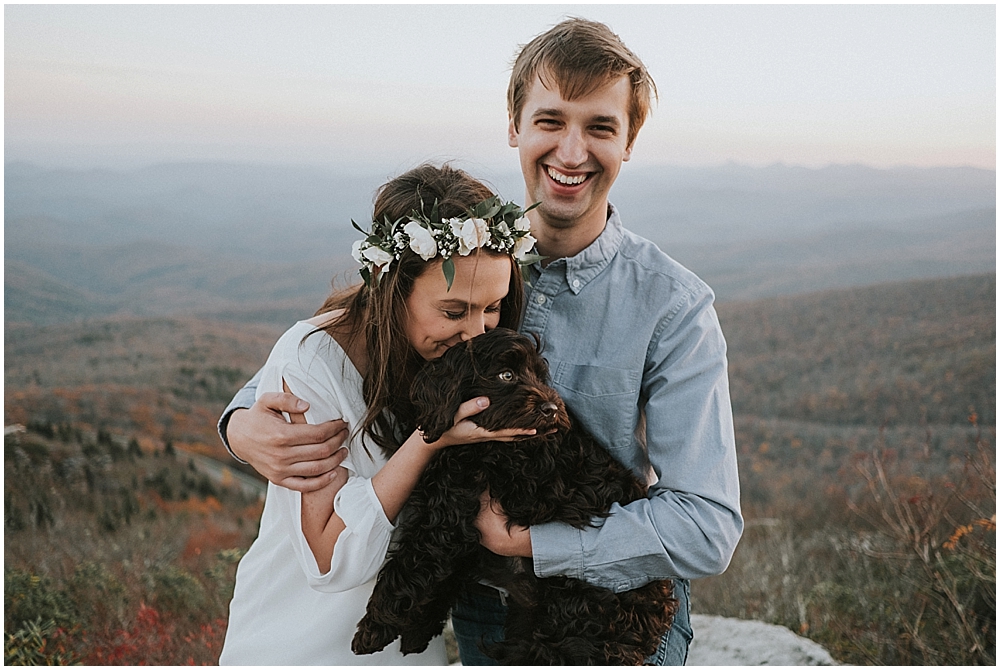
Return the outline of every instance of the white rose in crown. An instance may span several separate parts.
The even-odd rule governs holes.
[[[514,225],[515,230],[523,232],[530,230],[530,222],[526,215],[515,220]]]
[[[376,246],[370,246],[364,249],[361,253],[363,257],[370,261],[376,267],[382,266],[382,273],[387,271],[393,259],[393,255]]]
[[[352,246],[351,254],[356,262],[362,263],[362,246],[366,244],[366,240],[362,239],[360,240],[356,240]]]
[[[467,256],[472,250],[482,247],[488,242],[490,237],[488,225],[484,219],[473,218],[463,221],[456,219],[451,219],[450,222],[452,232],[458,241],[459,247],[458,251],[461,256]]]
[[[408,246],[425,261],[432,259],[437,253],[438,250],[437,243],[430,231],[423,227],[415,221],[410,221],[404,226],[403,231],[410,241]]]
[[[537,241],[529,232],[516,241],[512,254],[515,260],[521,261],[532,249]]]

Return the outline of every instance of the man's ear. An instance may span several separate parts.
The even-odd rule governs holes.
[[[508,135],[508,145],[513,148],[518,148],[518,133],[513,118],[509,116]]]
[[[631,155],[634,144],[634,139],[633,143],[628,146],[625,150],[623,155],[622,162],[626,162],[630,160]]]

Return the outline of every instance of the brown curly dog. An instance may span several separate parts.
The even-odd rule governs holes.
[[[375,653],[400,636],[403,654],[424,651],[432,637],[441,633],[448,613],[463,589],[483,579],[508,591],[509,610],[503,642],[482,646],[484,652],[505,665],[639,665],[656,650],[660,638],[670,626],[677,607],[670,580],[657,580],[634,590],[618,593],[567,577],[535,578],[530,559],[502,558],[482,548],[475,524],[484,490],[506,511],[511,523],[526,526],[558,521],[582,528],[607,515],[613,503],[625,504],[646,496],[646,485],[605,451],[570,415],[555,390],[547,385],[548,369],[535,341],[508,329],[498,328],[453,348],[426,366],[410,391],[425,438],[432,442],[450,427],[460,402],[479,396],[489,396],[491,406],[471,419],[491,431],[510,427],[537,428],[537,436],[514,442],[494,442],[448,447],[435,456],[406,505],[390,550],[351,646],[355,654]]]

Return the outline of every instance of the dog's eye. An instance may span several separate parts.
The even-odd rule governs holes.
[[[504,370],[506,371],[501,372],[498,376],[501,381],[508,382],[512,381],[515,378],[512,372],[508,370]]]

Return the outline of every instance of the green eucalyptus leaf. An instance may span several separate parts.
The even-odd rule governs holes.
[[[442,269],[447,283],[447,289],[449,292],[455,278],[455,268],[453,259],[450,257],[444,261],[442,265]]]
[[[530,266],[549,257],[541,255],[535,254],[527,254],[518,262],[524,267]]]
[[[473,217],[482,218],[485,212],[491,208],[496,199],[495,196],[478,203],[469,209],[469,214]]]
[[[495,204],[491,207],[481,216],[479,218],[487,219],[491,219],[499,212],[501,208],[499,204]]]

